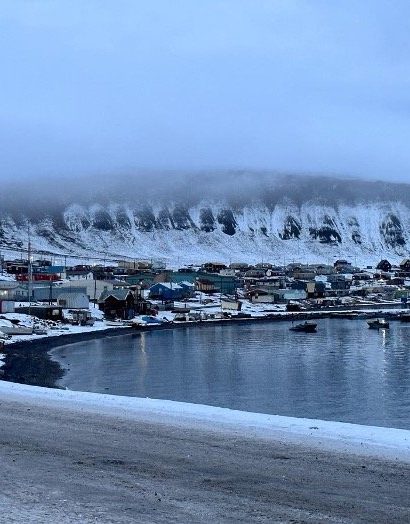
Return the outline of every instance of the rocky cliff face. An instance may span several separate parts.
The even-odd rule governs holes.
[[[325,185],[319,196],[289,183],[288,191],[282,188],[275,193],[241,195],[240,201],[221,195],[205,200],[199,197],[192,201],[174,197],[144,200],[137,197],[102,205],[97,202],[67,203],[49,213],[46,206],[34,216],[29,210],[18,218],[11,211],[3,212],[0,222],[0,245],[7,248],[27,246],[27,221],[31,224],[33,244],[36,249],[58,253],[93,254],[100,256],[122,257],[160,258],[176,264],[199,262],[210,260],[257,262],[262,260],[280,263],[293,261],[333,261],[335,257],[349,258],[362,263],[373,263],[382,257],[396,261],[410,254],[410,208],[405,195],[395,199],[396,187],[389,185],[378,191],[372,185],[347,197],[336,188]]]
[[[33,243],[36,248],[55,252],[84,254],[90,252],[101,255],[152,258],[160,258],[176,262],[198,262],[217,259],[253,262],[263,260],[327,260],[342,256],[367,261],[382,257],[389,257],[395,260],[409,254],[410,238],[410,209],[403,205],[392,203],[358,205],[333,208],[307,203],[300,207],[278,204],[272,209],[256,204],[233,210],[220,202],[195,206],[190,208],[173,205],[156,207],[147,205],[142,208],[132,208],[124,205],[112,204],[107,208],[95,204],[90,207],[71,205],[63,213],[62,219],[59,224],[52,218],[44,218],[31,225]],[[0,236],[3,246],[14,247],[25,246],[27,241],[26,228],[9,217],[2,220],[0,228]]]

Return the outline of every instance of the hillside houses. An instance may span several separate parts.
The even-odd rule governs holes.
[[[30,287],[30,298],[28,282],[28,262],[23,260],[4,261],[4,266],[10,268],[16,280],[0,284],[0,309],[12,308],[12,302],[36,302],[74,309],[76,301],[86,307],[86,301],[95,302],[108,318],[130,319],[135,314],[157,311],[172,311],[174,302],[183,301],[202,302],[206,300],[243,300],[253,304],[272,304],[287,305],[296,303],[303,304],[305,308],[331,303],[337,303],[346,299],[361,300],[368,299],[386,301],[406,299],[410,288],[410,259],[403,260],[399,267],[382,258],[375,268],[357,268],[349,261],[341,258],[333,264],[292,262],[284,266],[268,262],[253,265],[237,262],[230,264],[211,262],[198,266],[188,266],[176,269],[168,269],[148,263],[127,263],[104,265],[79,264],[71,267],[60,266],[44,260],[37,262]],[[47,280],[37,279],[34,275],[41,275]]]

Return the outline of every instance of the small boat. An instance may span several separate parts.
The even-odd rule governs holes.
[[[105,323],[106,326],[113,327],[117,327],[126,325],[126,323],[122,320],[106,320]]]
[[[152,326],[152,327],[157,326],[162,324],[163,322],[162,320],[156,317],[148,315],[143,315],[145,316],[135,317],[135,318],[131,320],[131,327],[137,328],[140,329],[141,327]]]
[[[47,329],[43,328],[45,327],[38,326],[34,326],[33,330],[33,334],[38,335],[47,335],[48,333]]]
[[[313,322],[304,321],[306,322],[299,324],[298,324],[290,328],[291,331],[299,332],[310,333],[316,332],[317,328],[317,324]]]
[[[247,319],[252,318],[252,315],[248,313],[240,312],[232,318],[239,319]]]
[[[154,316],[147,315],[145,316],[141,316],[141,320],[147,324],[162,324],[162,320]]]
[[[0,331],[5,334],[8,335],[31,335],[33,332],[33,328],[29,326],[26,326],[13,323],[7,320],[0,320]]]
[[[368,327],[371,329],[389,329],[389,322],[383,319],[372,319],[367,321]]]
[[[410,322],[410,314],[406,313],[403,313],[399,315],[399,320],[402,322]]]

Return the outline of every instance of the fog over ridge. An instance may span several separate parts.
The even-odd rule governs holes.
[[[68,177],[57,181],[50,177],[33,180],[3,182],[0,198],[0,208],[1,214],[23,215],[27,213],[40,216],[55,215],[71,204],[89,206],[95,204],[106,205],[110,203],[126,204],[132,206],[141,206],[153,203],[165,205],[175,203],[189,207],[203,201],[223,201],[233,207],[242,207],[257,202],[270,206],[288,201],[299,206],[304,203],[313,201],[324,205],[336,205],[342,203],[356,203],[392,201],[410,205],[410,184],[365,180],[352,177],[274,173],[263,171],[217,171],[211,172],[181,173],[169,172],[161,173],[147,172],[134,175],[126,174],[111,176]]]

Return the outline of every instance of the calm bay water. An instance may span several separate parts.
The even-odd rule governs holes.
[[[317,334],[292,333],[287,322],[197,327],[111,337],[63,346],[55,349],[52,355],[62,366],[69,369],[59,384],[69,389],[132,396],[158,398],[212,405],[257,412],[386,426],[410,429],[410,324],[391,323],[391,330],[383,332],[369,330],[364,320],[331,320],[319,320]]]

